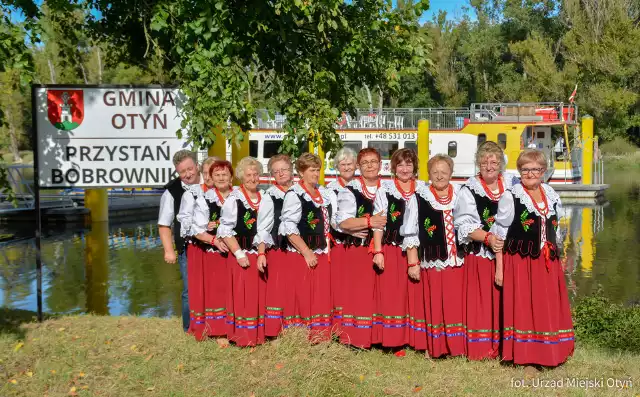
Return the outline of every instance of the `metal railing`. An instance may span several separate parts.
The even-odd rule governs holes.
[[[574,104],[566,104],[562,102],[531,102],[529,103],[475,103],[471,105],[471,121],[480,122],[540,122],[573,124],[577,122],[578,112],[578,107]]]

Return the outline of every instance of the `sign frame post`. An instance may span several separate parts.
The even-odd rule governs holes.
[[[38,86],[34,84],[31,88],[32,108],[32,138],[33,160],[33,168],[34,172],[33,176],[34,186],[33,192],[34,196],[36,221],[35,241],[37,296],[37,314],[38,322],[43,322],[42,280],[42,265],[41,248],[42,226],[40,194],[39,171],[39,156],[38,143],[37,120],[36,94]]]

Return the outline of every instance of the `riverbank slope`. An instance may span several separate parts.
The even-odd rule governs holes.
[[[433,360],[425,359],[424,355],[410,350],[402,357],[378,350],[358,351],[333,343],[310,346],[301,332],[290,332],[279,340],[253,349],[219,348],[214,341],[197,343],[194,339],[182,333],[178,318],[102,317],[87,315],[63,317],[48,320],[43,323],[5,324],[0,335],[0,395],[5,396],[181,396],[334,396],[503,395],[584,395],[585,388],[567,381],[604,380],[587,394],[602,396],[638,395],[640,388],[640,356],[626,353],[614,353],[579,345],[573,357],[562,367],[537,374],[540,380],[563,380],[563,386],[544,391],[515,387],[521,380],[535,386],[536,379],[526,378],[524,369],[501,364],[497,361],[471,362],[460,358]],[[608,387],[607,379],[634,382],[625,388]]]

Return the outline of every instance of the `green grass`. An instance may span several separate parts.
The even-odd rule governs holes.
[[[522,367],[513,367],[496,361],[470,362],[462,358],[433,360],[408,349],[404,358],[378,350],[358,351],[333,343],[310,346],[301,330],[289,332],[277,341],[253,349],[232,347],[221,350],[214,341],[198,342],[183,333],[178,319],[123,317],[102,317],[87,315],[51,319],[39,324],[11,325],[0,329],[0,396],[9,396],[218,396],[364,396],[493,395],[504,396],[547,395],[576,396],[585,394],[583,389],[565,387],[551,390],[537,390],[511,387],[514,379],[530,380]],[[577,378],[633,379],[635,388],[623,390],[604,387],[590,393],[601,396],[637,395],[640,376],[640,356],[627,353],[614,353],[579,345],[573,358],[558,368],[541,372],[535,376],[544,379]]]

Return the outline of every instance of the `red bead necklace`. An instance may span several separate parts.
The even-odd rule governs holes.
[[[546,216],[548,212],[549,208],[546,196],[542,187],[539,187],[539,189],[543,204],[543,207],[540,207],[536,201],[534,199],[528,189],[523,186],[523,188],[525,192],[529,197],[534,206],[543,217],[547,217]]]
[[[368,189],[362,176],[359,177],[359,178],[362,188],[362,192],[363,196],[369,200],[374,200],[375,196],[375,192],[374,194],[369,193]],[[377,184],[377,189],[381,188],[380,187],[380,179],[378,179]]]
[[[504,188],[501,177],[498,177],[498,187],[499,193],[495,194],[490,190],[487,184],[482,176],[479,176],[480,181],[483,188],[488,197],[493,201],[498,201],[501,197],[504,192]]]
[[[256,202],[252,201],[247,192],[244,186],[245,185],[241,185],[241,190],[246,200],[250,207],[256,211],[258,211],[259,205],[261,201],[261,195],[259,191],[257,191],[257,195],[258,197]]]
[[[316,190],[316,194],[315,196],[311,194],[311,193],[307,188],[302,179],[299,183],[307,194],[308,194],[315,203],[320,204],[320,205],[324,203],[324,199],[323,199],[321,194],[320,194],[319,190]]]
[[[433,185],[430,185],[429,188],[432,193],[434,196],[437,202],[443,205],[448,205],[451,201],[453,197],[453,187],[450,183],[449,185],[447,193],[447,194],[448,195],[443,198],[439,197]]]
[[[405,200],[409,200],[411,197],[415,192],[415,180],[413,179],[411,180],[409,189],[408,191],[404,191],[401,187],[399,182],[398,179],[394,179],[394,183],[397,189]]]

